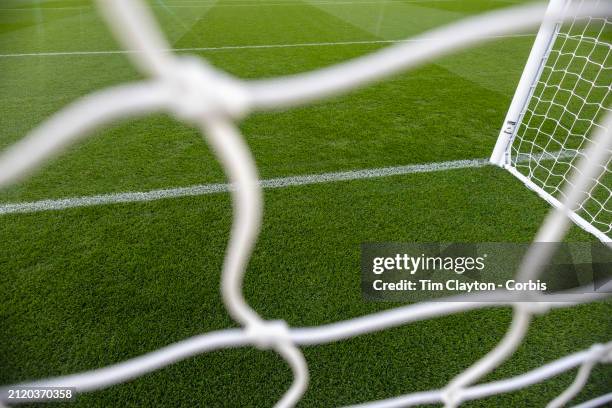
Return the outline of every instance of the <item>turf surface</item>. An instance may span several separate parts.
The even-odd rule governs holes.
[[[231,218],[229,195],[206,196],[0,217],[0,384],[94,368],[121,361],[193,335],[233,326],[219,299],[219,273]],[[547,205],[503,170],[489,167],[297,187],[267,191],[264,227],[245,280],[248,302],[266,318],[285,319],[293,326],[318,325],[397,306],[362,301],[359,286],[359,243],[376,241],[421,242],[529,242],[547,210]],[[339,98],[308,107],[252,116],[240,124],[264,178],[484,157],[489,155],[534,37],[529,35],[500,39]],[[193,48],[389,40],[400,39],[460,18],[513,3],[504,1],[304,1],[284,0],[196,2],[150,1],[174,48]],[[14,56],[18,54],[117,50],[116,45],[88,1],[4,1],[0,11],[0,148],[7,146],[52,113],[89,91],[140,78],[122,54]],[[511,317],[509,309],[476,312],[423,322],[330,345],[304,349],[311,368],[311,385],[300,406],[338,406],[440,387],[499,342]],[[0,192],[0,203],[170,187],[224,181],[223,173],[197,132],[162,114],[118,124],[101,130],[22,183]],[[175,365],[129,383],[79,397],[71,406],[272,406],[292,379],[288,369],[273,353],[244,349],[211,353]],[[599,302],[537,318],[519,352],[487,379],[512,376],[611,337],[611,305]],[[241,78],[259,78],[305,71],[369,53],[384,43],[204,50],[192,52]],[[471,403],[467,406],[542,406],[573,381],[570,373],[526,390]],[[611,369],[598,367],[578,400],[587,400],[610,390]],[[592,237],[573,227],[568,240],[591,241]]]

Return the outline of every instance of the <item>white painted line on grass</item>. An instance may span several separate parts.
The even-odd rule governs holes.
[[[167,52],[182,52],[205,51],[232,50],[245,49],[261,49],[284,48],[314,47],[321,46],[334,46],[355,45],[392,43],[411,42],[432,41],[429,39],[405,39],[401,40],[374,40],[352,41],[326,42],[282,44],[244,45],[209,47],[176,48],[163,51]],[[0,58],[36,57],[55,56],[76,56],[99,55],[129,54],[139,52],[134,50],[103,50],[99,51],[72,51],[50,52],[23,53],[5,54],[0,54]],[[511,34],[513,35],[488,36],[482,38],[508,38],[533,37],[535,34]]]
[[[152,8],[191,8],[214,7],[250,7],[273,6],[298,6],[305,7],[315,5],[348,5],[371,4],[380,4],[380,1],[310,1],[305,3],[301,1],[293,2],[274,2],[262,3],[258,2],[252,3],[222,3],[206,1],[165,3],[163,6],[155,5],[148,5]],[[95,10],[94,6],[62,6],[60,7],[28,7],[0,8],[0,11],[26,11],[31,12],[71,10]],[[405,3],[421,3],[427,0],[385,0],[385,2],[402,4]],[[458,0],[437,0],[434,2],[452,2]]]
[[[54,210],[60,210],[72,208],[121,203],[148,202],[162,199],[212,194],[229,192],[232,188],[232,184],[206,184],[177,188],[153,190],[144,192],[134,192],[118,193],[31,202],[0,204],[0,215],[20,213],[31,213]],[[363,179],[386,177],[390,176],[432,172],[456,169],[475,168],[482,167],[488,164],[488,159],[473,159],[401,166],[319,174],[278,178],[263,180],[260,183],[263,188],[278,188]]]

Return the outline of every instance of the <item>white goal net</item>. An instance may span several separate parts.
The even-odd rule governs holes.
[[[591,17],[585,20],[575,18],[542,26],[527,66],[500,137],[500,142],[505,150],[505,155],[499,162],[548,201],[557,206],[562,199],[563,188],[569,181],[569,174],[576,169],[576,162],[584,153],[584,149],[596,129],[602,126],[601,121],[603,116],[612,110],[610,95],[612,80],[612,64],[610,57],[612,38],[612,25],[607,17]],[[579,225],[605,242],[610,242],[612,229],[612,169],[609,161],[602,165],[593,185],[584,198],[573,210],[572,218]],[[573,3],[580,9],[584,1],[554,0],[549,7],[567,7]]]
[[[293,384],[278,400],[278,407],[291,407],[298,403],[308,387],[310,372],[301,347],[325,344],[418,321],[489,307],[512,307],[513,319],[499,344],[439,389],[425,390],[359,405],[373,407],[400,407],[442,403],[451,408],[464,402],[521,389],[577,368],[575,381],[548,406],[562,407],[580,392],[595,365],[612,362],[612,341],[573,353],[515,377],[485,382],[480,381],[513,355],[522,342],[534,316],[555,309],[606,299],[610,293],[592,291],[592,287],[580,287],[563,295],[538,293],[526,300],[512,292],[483,294],[492,296],[485,302],[471,294],[455,297],[450,301],[423,302],[315,327],[290,327],[285,321],[266,321],[248,304],[242,293],[242,283],[263,218],[262,194],[254,159],[235,122],[252,112],[303,105],[356,88],[490,38],[536,27],[541,23],[547,7],[540,4],[523,5],[474,17],[422,34],[427,41],[407,41],[339,65],[293,76],[250,81],[235,78],[214,68],[199,58],[174,55],[145,3],[140,0],[98,0],[99,8],[132,62],[147,79],[102,90],[82,98],[57,113],[0,154],[0,188],[18,180],[97,127],[125,117],[163,111],[202,130],[232,184],[233,223],[221,275],[221,292],[226,309],[240,327],[198,335],[114,365],[79,373],[0,387],[0,406],[19,403],[9,399],[7,390],[26,387],[71,387],[80,394],[125,382],[198,354],[231,347],[254,347],[273,350],[292,368]],[[509,169],[554,199],[555,206],[546,218],[533,242],[562,242],[569,226],[568,210],[580,207],[581,219],[601,233],[609,233],[609,168],[612,140],[609,130],[612,119],[607,100],[610,82],[605,41],[611,4],[587,2],[576,8],[561,1],[553,0],[541,29],[556,34],[563,9],[583,22],[568,21],[568,29],[553,37],[538,35],[536,42],[551,54],[543,69],[541,56],[530,56],[531,79],[538,78],[534,92],[529,91],[534,81],[521,81],[527,91],[520,103],[512,103],[522,125],[504,129],[507,138],[497,145],[494,156]],[[537,280],[551,254],[532,244],[517,273],[517,281]],[[603,405],[612,401],[612,392],[581,404],[581,408]],[[550,48],[550,39],[555,38],[555,47]]]

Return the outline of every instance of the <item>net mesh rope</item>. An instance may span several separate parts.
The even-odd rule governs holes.
[[[597,18],[590,17],[585,21],[573,19],[559,25],[557,33],[552,42],[531,96],[522,113],[511,149],[511,165],[545,192],[558,199],[562,198],[562,188],[568,181],[570,173],[576,170],[576,163],[595,128],[602,127],[600,122],[603,115],[612,111],[610,96],[612,80],[612,63],[610,58],[612,34],[612,24],[607,17]],[[601,173],[574,212],[610,239],[612,230],[612,166],[609,160],[601,165]],[[582,1],[576,2],[578,7],[584,5]]]
[[[201,129],[232,183],[233,224],[221,275],[221,291],[225,307],[241,328],[221,330],[195,336],[129,360],[91,371],[0,387],[0,405],[9,405],[7,389],[24,386],[74,387],[78,393],[97,390],[134,379],[189,357],[223,348],[252,346],[275,351],[287,362],[293,372],[293,383],[275,406],[288,407],[296,405],[308,387],[309,369],[300,347],[329,343],[418,321],[489,307],[510,307],[513,311],[512,322],[499,344],[441,388],[360,404],[369,407],[395,407],[439,403],[453,408],[463,402],[517,390],[577,368],[578,372],[573,383],[548,405],[559,408],[576,396],[585,384],[594,365],[612,362],[612,342],[597,344],[515,377],[483,383],[478,381],[510,357],[522,342],[534,316],[552,310],[605,299],[609,293],[594,293],[586,286],[564,294],[562,302],[555,294],[537,294],[525,301],[511,292],[456,296],[450,301],[424,302],[315,327],[290,327],[285,321],[266,321],[248,305],[242,294],[242,283],[263,216],[261,187],[252,155],[234,123],[252,111],[298,106],[339,94],[462,48],[502,35],[537,26],[542,20],[546,7],[540,4],[515,7],[478,16],[431,31],[415,39],[428,40],[402,43],[336,66],[294,76],[255,81],[242,81],[213,68],[199,58],[174,55],[145,4],[138,0],[99,0],[100,9],[123,47],[132,51],[128,54],[134,64],[148,79],[140,82],[118,86],[86,96],[59,112],[0,154],[0,188],[16,182],[73,143],[89,134],[92,129],[125,117],[163,111],[172,113],[178,119]],[[607,115],[580,152],[584,152],[573,165],[579,170],[567,175],[569,181],[563,188],[562,205],[549,212],[533,242],[560,242],[571,224],[566,212],[584,200],[584,192],[592,189],[603,165],[609,162],[612,139],[609,131],[612,115]],[[534,244],[524,258],[517,274],[517,280],[537,279],[550,255]],[[612,16],[612,8],[592,4],[571,12],[593,17]],[[611,392],[582,404],[581,408],[602,405],[612,400]]]

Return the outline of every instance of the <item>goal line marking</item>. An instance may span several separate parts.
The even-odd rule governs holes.
[[[222,50],[251,49],[293,48],[306,47],[352,45],[393,43],[412,42],[431,41],[431,39],[423,38],[425,39],[375,40],[351,41],[325,42],[282,44],[244,45],[209,47],[202,47],[180,48],[169,49],[163,51],[172,52],[215,51]],[[0,54],[0,58],[36,57],[39,56],[72,56],[105,55],[128,54],[139,52],[132,50],[105,50],[101,51],[75,51],[53,52],[20,53],[4,54]],[[535,34],[514,34],[510,35],[488,36],[482,38],[508,38],[533,37]]]
[[[0,215],[20,213],[29,213],[101,205],[155,201],[163,199],[223,193],[231,191],[232,184],[206,184],[167,189],[152,190],[144,192],[133,192],[117,193],[58,199],[52,199],[30,202],[0,204]],[[482,167],[488,165],[488,159],[472,159],[400,166],[359,170],[286,177],[261,180],[260,183],[263,188],[278,188],[344,181],[385,177],[399,175],[434,172],[447,170]]]

